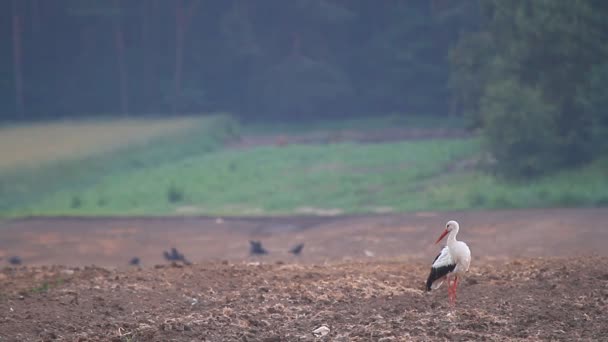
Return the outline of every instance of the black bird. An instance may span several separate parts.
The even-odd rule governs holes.
[[[138,257],[134,257],[129,261],[129,265],[138,266],[140,265],[140,259]]]
[[[163,254],[166,260],[172,262],[178,262],[180,261],[187,265],[188,265],[192,264],[187,260],[183,254],[179,253],[177,249],[175,247],[171,248],[171,252],[164,251]]]
[[[250,240],[250,254],[253,255],[263,255],[268,254],[268,251],[263,247],[261,242],[260,241],[256,241]]]
[[[304,243],[300,243],[289,250],[289,253],[291,253],[297,256],[300,255],[303,249],[304,245]]]
[[[21,265],[22,263],[22,259],[18,256],[11,256],[8,260],[8,262],[12,265]]]

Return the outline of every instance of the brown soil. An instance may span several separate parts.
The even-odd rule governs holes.
[[[347,142],[368,143],[394,142],[408,140],[461,138],[468,137],[472,134],[463,129],[419,128],[386,128],[384,129],[360,130],[345,130],[322,132],[316,132],[300,134],[258,135],[249,135],[241,137],[238,141],[231,143],[230,146],[236,148],[248,148],[267,145],[284,146],[290,144],[323,144]]]
[[[0,341],[314,341],[484,341],[540,340],[601,341],[608,335],[605,312],[608,308],[607,229],[608,211],[604,209],[520,210],[516,211],[428,213],[340,217],[303,217],[234,219],[198,218],[50,219],[36,218],[0,222],[0,255],[20,255],[27,266],[6,268],[0,271]],[[445,286],[430,294],[422,291],[429,264],[438,249],[432,243],[449,217],[462,223],[461,239],[469,243],[474,256],[471,271],[461,284],[456,308],[448,307]],[[177,246],[195,265],[166,265],[160,254],[171,246]],[[270,253],[263,257],[248,257],[248,239],[261,240]],[[290,256],[285,250],[298,242],[306,242],[302,257]],[[139,255],[144,265],[142,269],[124,266],[130,257]],[[326,337],[314,337],[312,331],[325,324],[330,330]]]

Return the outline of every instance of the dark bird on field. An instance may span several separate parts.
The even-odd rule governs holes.
[[[8,262],[12,265],[21,265],[22,263],[22,259],[18,256],[11,256],[8,260]]]
[[[187,265],[188,265],[192,264],[187,260],[183,254],[179,253],[177,249],[173,247],[170,252],[164,251],[163,254],[166,260],[172,262],[178,262],[180,261]]]
[[[289,250],[289,253],[291,253],[297,256],[300,255],[303,249],[304,245],[304,243],[300,243]]]
[[[138,266],[140,265],[140,259],[138,257],[134,257],[129,261],[129,265]]]
[[[268,251],[263,247],[261,242],[260,241],[256,241],[250,240],[250,254],[253,255],[263,255],[268,254]]]

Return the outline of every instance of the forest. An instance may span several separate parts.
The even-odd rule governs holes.
[[[255,1],[151,0],[117,1],[91,0],[16,0],[0,2],[0,120],[7,122],[68,117],[177,115],[227,112],[244,121],[265,120],[299,122],[392,114],[402,116],[464,117],[471,130],[480,134],[500,173],[510,177],[531,177],[595,160],[608,150],[608,91],[605,85],[608,80],[608,4],[598,0],[460,0],[413,0],[409,1],[333,0]]]

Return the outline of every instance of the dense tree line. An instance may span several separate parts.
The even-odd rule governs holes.
[[[606,154],[608,145],[608,14],[608,3],[594,0],[510,0],[481,0],[480,5],[480,30],[462,36],[457,46],[451,50],[452,72],[450,82],[456,106],[468,116],[472,125],[481,128],[488,148],[496,159],[502,173],[514,176],[533,176],[566,166],[580,164]]]
[[[421,0],[380,2],[371,0],[266,0],[262,1],[144,0],[122,1],[98,0],[13,0],[0,2],[0,38],[4,45],[0,55],[0,87],[1,115],[22,117],[114,113],[130,114],[229,111],[242,116],[300,117],[408,112],[439,114],[446,113],[449,105],[447,82],[449,67],[446,54],[456,40],[459,32],[471,26],[471,18],[475,8],[475,1]]]
[[[90,0],[8,0],[0,2],[0,119],[26,119],[107,114],[128,115],[198,113],[225,110],[246,119],[270,118],[291,120],[391,113],[435,115],[465,115],[472,127],[480,130],[502,174],[517,176],[531,176],[592,160],[608,151],[608,43],[608,3],[600,0],[419,0],[397,1],[354,0],[215,0],[134,0],[130,1]]]

